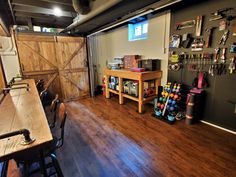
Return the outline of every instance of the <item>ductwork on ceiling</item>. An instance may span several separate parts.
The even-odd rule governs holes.
[[[73,7],[78,14],[82,14],[83,15],[87,14],[91,11],[90,2],[92,0],[72,0]]]
[[[73,6],[78,14],[76,18],[72,21],[74,22],[62,31],[60,32],[62,33],[66,32],[87,21],[91,19],[97,15],[112,7],[113,6],[122,1],[123,0],[96,0],[92,1],[90,0],[73,0]],[[88,9],[88,5],[89,3],[89,7]],[[82,1],[84,2],[82,4]],[[88,1],[86,2],[83,1]],[[84,15],[85,14],[87,15]]]
[[[144,0],[146,1],[135,0],[129,1],[131,0],[86,0],[89,1],[90,12],[85,15],[81,14],[79,7],[76,11],[80,13],[74,18],[73,23],[60,32],[61,33],[71,32],[71,33],[83,35],[90,35],[98,32],[99,31],[104,31],[104,29],[108,29],[127,23],[128,21],[138,17],[147,15],[151,13],[153,14],[158,13],[155,11],[160,11],[164,9],[184,0]],[[73,2],[78,3],[78,0]]]

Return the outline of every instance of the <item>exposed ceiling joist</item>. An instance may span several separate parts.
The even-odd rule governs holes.
[[[40,0],[42,1],[54,3],[59,4],[65,5],[72,6],[71,0]]]
[[[32,22],[33,26],[35,24],[37,24],[37,26],[55,28],[63,28],[64,26],[65,25],[60,22],[54,21],[39,21],[35,19],[33,19]],[[28,26],[28,22],[24,19],[19,19],[17,16],[16,20],[19,26],[20,25],[24,25]]]
[[[59,20],[63,22],[63,21],[72,22],[72,18],[68,17],[61,17],[59,18],[53,15],[47,15],[34,13],[22,12],[15,12],[15,16],[18,17],[23,17],[27,18],[28,17],[36,19],[41,19],[46,20],[51,19],[55,19]]]
[[[50,2],[41,1],[29,0],[12,0],[12,5],[15,5],[27,7],[38,7],[48,9],[52,9],[56,7],[60,8],[63,12],[64,11],[74,12],[74,10],[72,6],[65,5],[61,4],[57,4]]]
[[[27,17],[23,16],[25,17],[19,16],[17,16],[16,19],[16,21],[20,21],[18,20],[23,21],[23,20],[28,21],[26,20],[30,18],[31,20],[32,18],[32,22],[35,22],[39,21],[42,23],[44,22],[42,21],[54,23],[55,22],[63,24],[68,24],[72,21],[64,20],[62,21],[61,19],[53,18],[42,18],[44,19],[40,18],[33,18]],[[37,26],[37,24],[33,23],[33,25]]]
[[[54,9],[49,9],[38,7],[28,7],[24,6],[26,7],[20,6],[14,6],[13,9],[14,11],[19,12],[24,12],[33,13],[44,14],[53,15],[55,14],[53,10]],[[72,18],[76,16],[76,14],[72,12],[68,12],[62,11],[61,17],[70,17]],[[60,18],[59,16],[58,18]]]

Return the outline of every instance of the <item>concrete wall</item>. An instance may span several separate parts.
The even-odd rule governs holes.
[[[106,63],[113,60],[114,57],[123,57],[124,55],[135,54],[142,55],[142,58],[149,59],[147,58],[154,59],[161,59],[162,61],[161,63],[163,74],[162,84],[166,83],[167,79],[167,70],[168,50],[170,23],[170,15],[169,11],[164,13],[160,14],[153,18],[149,19],[148,34],[148,39],[135,41],[128,41],[128,28],[127,26],[110,31],[106,33],[102,33],[96,36],[97,44],[97,52],[98,56],[97,61],[97,67],[99,84],[101,84],[102,79],[103,75],[103,70],[106,66]]]

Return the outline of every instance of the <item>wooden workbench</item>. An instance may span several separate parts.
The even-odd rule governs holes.
[[[124,104],[124,97],[138,102],[138,112],[141,113],[143,112],[143,105],[148,102],[152,101],[157,95],[158,91],[158,87],[161,83],[162,71],[152,71],[138,72],[134,72],[127,70],[112,70],[106,69],[104,70],[105,80],[106,98],[110,98],[110,93],[113,93],[119,95],[119,104]],[[127,79],[136,80],[139,82],[139,92],[138,97],[134,97],[130,95],[123,93],[123,79]],[[143,94],[144,88],[143,82],[149,80],[155,80],[156,93],[155,95],[150,97],[144,98],[144,92]],[[119,91],[113,90],[108,88],[109,78],[111,76],[118,77],[119,81]]]
[[[26,89],[12,90],[6,95],[3,101],[0,105],[0,134],[4,134],[21,129],[28,129],[30,132],[30,136],[36,139],[32,144],[26,145],[22,145],[21,143],[23,139],[22,135],[15,136],[13,137],[0,140],[0,161],[12,158],[14,154],[43,145],[52,141],[52,135],[50,131],[46,117],[36,88],[34,80],[23,80],[28,83],[30,88],[28,92]],[[12,87],[17,87],[16,85]]]

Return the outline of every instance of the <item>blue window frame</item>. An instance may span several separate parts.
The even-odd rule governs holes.
[[[148,35],[148,21],[147,20],[133,24],[129,24],[128,27],[128,40],[131,41],[140,40],[147,39]]]

